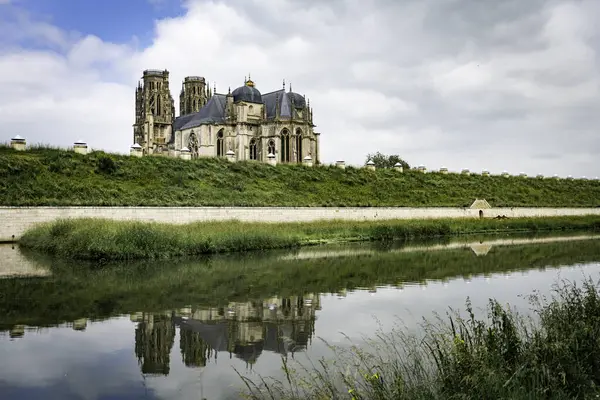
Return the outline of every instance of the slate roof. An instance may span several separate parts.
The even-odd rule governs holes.
[[[280,119],[291,119],[291,103],[288,97],[289,93],[282,89],[277,91],[261,95],[263,99],[267,113],[267,119],[271,119],[275,118],[276,114],[276,106],[277,98],[279,99],[280,109]]]
[[[304,97],[297,93],[291,92],[287,92],[283,89],[261,95],[257,89],[247,86],[243,86],[233,91],[234,101],[244,101],[264,104],[266,109],[267,116],[267,120],[275,119],[276,113],[276,105],[277,99],[279,99],[280,109],[280,117],[282,120],[291,119],[292,113],[292,99],[293,97],[295,107],[305,107],[305,102]],[[208,123],[221,123],[225,122],[226,95],[222,94],[214,94],[204,107],[199,112],[178,117],[173,121],[173,132],[180,130],[193,128]],[[175,135],[172,135],[170,143],[174,143]]]
[[[234,102],[243,101],[251,103],[257,103],[261,104],[263,103],[261,94],[259,90],[251,86],[245,85],[235,89],[232,93]]]
[[[225,115],[226,95],[220,94],[214,94],[204,107],[201,108],[199,112],[178,117],[174,120],[173,127],[173,131],[187,129],[199,126],[208,123],[222,123],[225,119]]]

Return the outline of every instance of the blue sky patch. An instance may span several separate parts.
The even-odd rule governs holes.
[[[75,31],[85,35],[96,35],[104,41],[119,43],[128,42],[136,37],[140,46],[145,47],[151,44],[155,20],[183,15],[185,11],[181,5],[181,0],[102,0],[98,1],[78,0],[19,0],[15,6],[26,10],[32,17],[49,23],[67,31]]]

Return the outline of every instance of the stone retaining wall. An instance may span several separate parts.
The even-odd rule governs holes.
[[[338,219],[345,220],[423,219],[440,218],[478,218],[480,210],[475,208],[426,207],[420,208],[396,207],[349,207],[345,208],[323,207],[0,207],[0,241],[16,240],[29,228],[36,224],[62,218],[79,218],[84,217],[105,218],[119,220],[134,220],[173,223],[187,223],[197,221],[234,220],[260,222],[303,222]],[[501,214],[511,218],[526,217],[600,215],[600,208],[491,208],[481,210],[484,217],[493,218]]]

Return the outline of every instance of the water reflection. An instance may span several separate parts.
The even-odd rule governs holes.
[[[314,335],[316,317],[315,312],[320,309],[319,295],[308,295],[285,298],[272,297],[261,302],[232,302],[226,307],[210,308],[195,308],[189,307],[174,311],[159,313],[138,312],[130,316],[131,321],[136,322],[135,335],[135,352],[143,374],[169,375],[170,354],[174,343],[176,327],[179,327],[180,335],[179,347],[183,363],[188,367],[204,367],[210,359],[217,361],[219,353],[226,353],[230,358],[234,356],[249,365],[253,365],[264,351],[285,355],[305,350]]]
[[[280,357],[309,355],[314,359],[327,353],[327,347],[315,338],[322,337],[333,343],[343,341],[339,331],[354,337],[375,332],[374,314],[387,326],[398,314],[406,324],[449,307],[461,307],[468,295],[484,306],[488,296],[523,305],[516,296],[534,289],[547,289],[558,272],[576,274],[572,266],[583,265],[596,272],[600,269],[600,240],[507,237],[476,240],[341,246],[238,256],[212,257],[208,259],[114,265],[100,268],[79,263],[73,264],[25,253],[16,258],[21,263],[30,261],[49,273],[0,279],[0,357],[8,362],[0,366],[0,398],[132,398],[199,399],[238,398],[239,378],[231,367],[241,369],[244,374],[276,375],[280,373]]]

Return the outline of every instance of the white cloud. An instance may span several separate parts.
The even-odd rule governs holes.
[[[157,21],[151,46],[140,50],[131,44],[110,44],[97,37],[69,32],[43,22],[33,21],[23,13],[13,19],[10,29],[0,28],[5,46],[0,48],[0,119],[9,135],[22,134],[31,141],[68,145],[82,137],[94,147],[126,152],[132,139],[134,88],[144,68],[165,68],[171,70],[171,88],[176,104],[182,78],[187,75],[203,75],[222,92],[240,85],[249,72],[263,93],[280,88],[283,80],[310,99],[322,144],[324,162],[342,159],[359,165],[368,151],[398,153],[410,163],[438,167],[503,170],[595,176],[600,174],[600,166],[594,159],[600,149],[600,140],[596,133],[600,118],[595,111],[600,105],[600,66],[598,62],[600,30],[594,16],[600,14],[600,5],[593,0],[547,2],[506,0],[492,14],[468,1],[457,1],[441,6],[437,0],[400,2],[377,0],[366,2],[339,0],[328,2],[281,0],[269,2],[188,0],[185,15]],[[27,50],[16,45],[26,39],[45,46]]]

